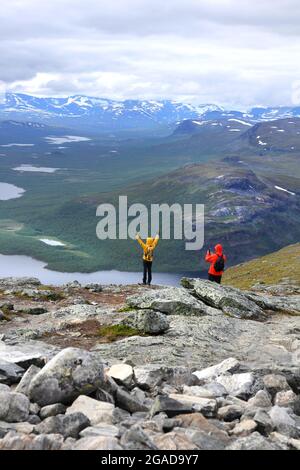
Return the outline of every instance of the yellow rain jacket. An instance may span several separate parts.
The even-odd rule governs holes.
[[[152,262],[153,261],[153,257],[154,251],[157,245],[159,240],[159,236],[158,235],[154,238],[148,237],[145,244],[138,235],[137,235],[136,239],[141,246],[143,250],[144,254],[143,257],[144,261]]]

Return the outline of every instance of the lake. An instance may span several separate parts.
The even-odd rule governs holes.
[[[140,272],[101,271],[92,273],[67,273],[54,271],[46,269],[46,263],[39,261],[27,256],[15,255],[4,255],[0,254],[0,278],[7,277],[36,277],[44,284],[56,285],[57,286],[76,280],[83,284],[93,283],[106,284],[136,284],[142,281],[142,273]],[[178,286],[183,275],[179,274],[157,273],[153,272],[153,284],[166,285]]]

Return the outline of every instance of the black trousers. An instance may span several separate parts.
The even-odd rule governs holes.
[[[215,282],[216,283],[221,284],[222,277],[220,274],[220,276],[209,274],[208,277],[209,281]]]
[[[144,273],[143,274],[143,283],[146,284],[151,284],[152,280],[152,261],[147,261],[143,260]]]

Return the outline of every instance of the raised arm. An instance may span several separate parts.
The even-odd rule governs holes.
[[[137,233],[136,238],[136,239],[142,248],[144,249],[146,248],[146,244],[142,241],[139,235]]]
[[[157,245],[159,240],[159,235],[156,235],[156,236],[153,243],[153,247],[154,249]]]
[[[210,251],[207,251],[205,258],[205,261],[210,263],[214,261],[215,260],[215,256],[213,253],[212,255]]]

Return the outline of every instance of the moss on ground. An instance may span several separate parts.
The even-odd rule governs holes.
[[[128,337],[137,336],[137,335],[141,336],[142,334],[140,331],[134,328],[122,324],[119,324],[115,325],[110,325],[101,327],[97,332],[97,335],[102,338],[106,338],[109,342],[113,342],[119,339]]]
[[[254,260],[230,268],[224,273],[223,284],[232,286],[243,289],[248,289],[259,282],[268,285],[277,284],[286,279],[290,279],[292,283],[300,286],[300,243],[297,244],[288,246],[276,252]]]

